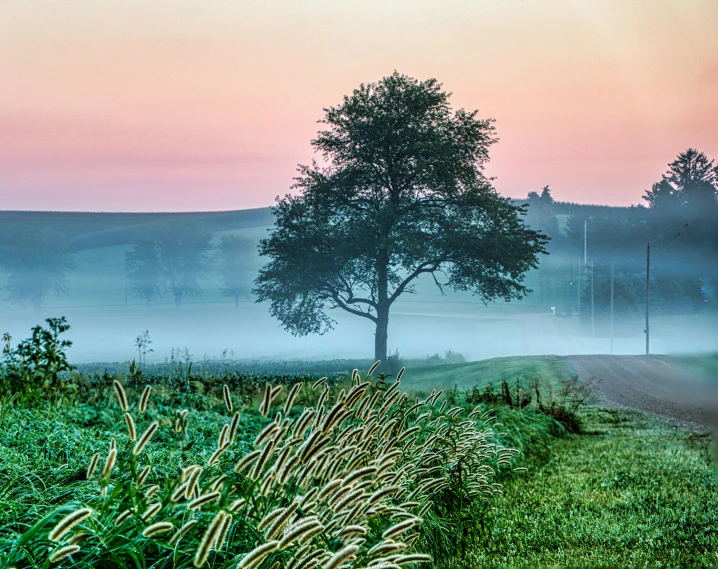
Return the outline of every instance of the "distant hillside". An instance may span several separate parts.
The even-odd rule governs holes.
[[[190,220],[202,222],[212,232],[270,226],[275,222],[269,208],[250,209],[221,212],[144,213],[52,212],[18,211],[0,211],[0,225],[10,225],[41,226],[54,228],[66,233],[77,251],[121,245],[130,243],[136,235],[137,231],[168,220]]]

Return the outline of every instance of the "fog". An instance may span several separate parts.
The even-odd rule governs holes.
[[[0,330],[19,340],[29,336],[31,327],[51,316],[65,316],[72,327],[67,336],[75,343],[68,353],[74,362],[122,362],[137,357],[134,340],[147,329],[153,342],[146,361],[161,362],[170,357],[172,349],[188,349],[194,360],[221,357],[223,350],[234,359],[265,359],[276,360],[299,359],[372,358],[373,354],[373,323],[335,310],[332,315],[338,322],[334,330],[326,334],[296,337],[285,331],[269,313],[268,306],[244,300],[236,310],[231,302],[188,302],[178,309],[167,303],[147,307],[137,303],[114,305],[76,305],[51,303],[39,314],[3,303],[0,315]],[[544,310],[517,302],[484,306],[479,302],[461,299],[424,300],[416,296],[397,302],[391,314],[389,329],[389,347],[407,358],[420,358],[450,350],[460,353],[470,360],[507,356],[554,354],[558,355],[612,353],[606,326],[599,326],[595,339],[576,317],[553,316],[549,306]],[[690,353],[718,351],[718,319],[711,311],[697,314],[654,317],[651,322],[651,353]],[[614,354],[641,354],[646,349],[642,318],[616,319],[613,346]]]
[[[177,226],[185,238],[189,227],[197,229],[197,239],[208,239],[206,261],[178,305],[168,285],[156,289],[147,300],[138,289],[127,264],[128,254],[146,238],[154,225],[168,227],[164,217],[136,214],[39,214],[1,214],[0,249],[4,269],[0,274],[0,333],[9,332],[15,345],[47,318],[65,316],[71,328],[67,335],[74,343],[68,354],[74,363],[128,362],[137,357],[134,339],[148,330],[152,343],[147,362],[165,362],[175,350],[188,351],[193,361],[224,356],[236,360],[283,360],[372,359],[374,352],[374,323],[338,309],[329,312],[338,324],[327,334],[294,337],[269,312],[269,304],[255,302],[250,290],[264,260],[257,254],[257,244],[270,228],[267,211],[246,211],[191,215],[190,225]],[[551,255],[542,255],[540,267],[527,273],[525,284],[534,291],[521,301],[484,303],[469,293],[440,292],[428,274],[417,281],[414,294],[401,294],[390,313],[388,347],[405,358],[418,359],[452,350],[471,360],[521,355],[645,354],[645,251],[638,238],[632,240],[630,248],[595,239],[589,231],[592,268],[583,264],[583,222],[573,223],[569,218],[552,242]],[[695,264],[685,255],[664,246],[657,248],[652,268],[650,337],[652,354],[718,353],[718,314],[714,288],[715,265]],[[229,266],[235,282],[234,296],[224,291],[222,266]],[[611,342],[610,309],[610,265],[614,262],[614,322]],[[223,243],[232,236],[234,264],[222,265]],[[61,285],[41,288],[43,280]],[[63,278],[54,278],[51,271],[62,272]]]

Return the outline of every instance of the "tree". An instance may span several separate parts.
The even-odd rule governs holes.
[[[251,278],[248,278],[248,267],[251,262],[255,249],[255,244],[249,239],[234,235],[222,237],[219,247],[220,274],[222,285],[220,292],[223,296],[232,298],[237,309],[241,296],[247,296],[251,291]]]
[[[72,248],[68,239],[63,233],[50,228],[19,226],[7,226],[0,233],[0,269],[7,273],[7,283],[5,288],[9,291],[9,300],[15,304],[31,304],[36,313],[40,312],[45,296],[53,290],[58,296],[67,294],[67,275],[75,266],[72,256]]]
[[[403,293],[413,292],[412,283],[421,275],[431,275],[439,289],[471,290],[483,300],[520,298],[529,291],[522,283],[526,271],[537,266],[537,254],[545,252],[546,236],[525,226],[520,215],[525,209],[498,195],[483,172],[490,145],[496,142],[492,120],[479,120],[476,111],[452,110],[448,102],[449,96],[434,79],[419,81],[396,73],[378,82],[360,86],[338,106],[325,109],[324,128],[311,143],[322,156],[326,165],[300,166],[294,187],[301,195],[285,195],[273,209],[277,221],[270,237],[260,242],[260,254],[270,258],[255,281],[258,301],[270,301],[270,312],[293,334],[324,333],[335,323],[325,312],[336,307],[375,323],[375,358],[386,361],[390,307]]]
[[[131,287],[132,295],[145,300],[148,310],[152,301],[162,296],[163,276],[162,266],[159,256],[159,249],[155,240],[150,235],[145,234],[134,244],[132,250],[126,253],[125,261],[126,271]]]
[[[645,192],[644,199],[649,202],[651,207],[660,207],[664,202],[681,207],[690,207],[697,214],[703,206],[714,207],[718,190],[718,169],[714,164],[714,160],[709,160],[705,154],[694,149],[690,148],[679,154],[675,160],[669,164],[667,172],[663,174],[661,181],[653,185],[652,189]]]
[[[208,262],[207,253],[210,247],[211,236],[202,225],[191,222],[170,221],[161,227],[158,234],[157,243],[163,278],[166,288],[172,292],[176,309],[180,307],[183,298],[195,296],[201,293],[199,281],[208,268]]]
[[[718,169],[704,153],[691,148],[679,154],[669,165],[661,180],[645,193],[644,198],[650,205],[648,224],[650,240],[668,249],[666,253],[674,255],[674,260],[684,265],[693,275],[711,281],[715,290],[718,286],[718,222]]]

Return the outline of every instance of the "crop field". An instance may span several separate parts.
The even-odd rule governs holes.
[[[254,568],[433,567],[596,565],[707,566],[718,564],[718,491],[708,432],[688,432],[636,411],[599,408],[588,387],[575,380],[570,362],[555,356],[416,366],[399,378],[363,372],[334,373],[327,380],[315,375],[189,374],[146,375],[134,365],[128,373],[102,374],[76,371],[59,382],[22,383],[9,358],[3,368],[3,396],[0,414],[0,567],[250,567]],[[24,380],[40,378],[28,367]]]

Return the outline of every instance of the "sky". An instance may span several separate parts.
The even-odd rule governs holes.
[[[0,0],[0,210],[151,211],[225,210],[267,206],[290,189],[297,165],[315,158],[311,144],[325,107],[334,105],[362,83],[376,81],[396,70],[419,79],[434,77],[451,93],[454,108],[478,109],[480,118],[494,118],[500,142],[493,146],[488,170],[501,194],[517,198],[550,184],[554,199],[615,205],[634,205],[678,153],[692,146],[718,159],[718,3],[714,0],[390,0],[265,0]]]

